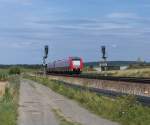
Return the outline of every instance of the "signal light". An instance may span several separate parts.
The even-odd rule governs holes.
[[[44,58],[47,58],[48,57],[48,53],[49,49],[48,45],[45,45],[45,53]]]
[[[104,46],[101,47],[102,54],[102,58],[105,59],[106,57],[106,47]]]

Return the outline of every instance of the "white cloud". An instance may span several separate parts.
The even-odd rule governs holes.
[[[119,12],[113,12],[115,13],[108,14],[107,17],[110,18],[130,18],[132,19],[135,18],[133,19],[138,18],[140,17],[135,14],[136,13],[131,13],[121,12],[123,13]]]
[[[112,44],[112,48],[117,48],[117,45],[116,44]]]
[[[15,3],[16,5],[16,3],[24,5],[31,5],[32,4],[32,0],[0,0],[0,2],[7,3]]]
[[[117,23],[105,22],[98,22],[96,23],[92,23],[82,24],[78,24],[74,25],[70,24],[59,25],[59,24],[54,26],[54,28],[57,27],[55,28],[69,29],[84,30],[93,30],[91,31],[96,30],[102,30],[117,29],[124,29],[131,28],[133,27],[128,24],[121,24]]]

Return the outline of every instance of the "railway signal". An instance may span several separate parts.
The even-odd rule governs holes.
[[[45,45],[45,53],[44,58],[46,59],[48,56],[49,49],[48,45]]]
[[[106,50],[106,46],[101,46],[102,57],[102,61],[100,61],[101,72],[102,71],[106,71],[107,69],[107,63]]]
[[[104,59],[108,58],[106,56],[106,47],[104,46],[101,47],[102,54],[102,58]]]
[[[46,60],[48,56],[49,49],[48,45],[45,45],[44,50],[43,62],[44,70],[44,76],[46,76]]]

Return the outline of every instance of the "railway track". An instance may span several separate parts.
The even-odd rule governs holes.
[[[103,76],[92,74],[82,74],[74,75],[58,74],[50,74],[48,75],[57,76],[71,77],[80,78],[91,79],[95,80],[93,79],[100,80],[105,80],[122,82],[144,84],[148,84],[146,85],[150,84],[150,78],[145,78],[129,77],[119,77],[107,76]],[[130,94],[128,93],[120,92],[104,89],[92,87],[88,87],[88,89],[89,91],[104,95],[115,98],[119,96],[128,95]],[[150,96],[141,95],[137,95],[135,94],[137,101],[143,104],[143,105],[150,106]],[[69,81],[55,80],[53,81],[59,81],[60,84],[63,84],[70,87],[77,88],[84,90],[87,90],[87,87],[85,87],[82,85],[70,83]]]
[[[93,79],[103,80],[116,81],[129,82],[134,83],[149,84],[150,84],[150,78],[136,77],[122,77],[108,76],[104,76],[97,74],[76,74],[72,75],[66,74],[68,75],[64,74],[58,74],[50,73],[52,74],[47,74],[50,75],[59,76],[74,77],[78,78]]]
[[[101,89],[88,87],[89,88],[79,85],[70,83],[58,80],[52,80],[54,81],[58,81],[58,84],[64,84],[66,86],[78,89],[81,89],[87,91],[87,88],[90,92],[94,92],[98,94],[103,95],[114,98],[125,95],[129,95],[130,94],[118,92],[109,90],[105,90]],[[150,106],[150,97],[137,95],[133,95],[135,96],[137,101],[143,105],[148,106]]]

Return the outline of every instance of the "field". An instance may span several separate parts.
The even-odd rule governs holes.
[[[102,75],[106,75],[107,73],[107,75],[116,76],[131,77],[150,77],[150,68],[142,68],[140,69],[134,69],[120,70],[106,71],[101,72],[95,71],[85,71],[82,73],[90,73]]]
[[[132,77],[150,77],[150,68],[144,68],[142,69],[131,69],[119,71],[109,71],[105,73],[107,73],[114,76],[125,76],[129,77],[127,76]]]

